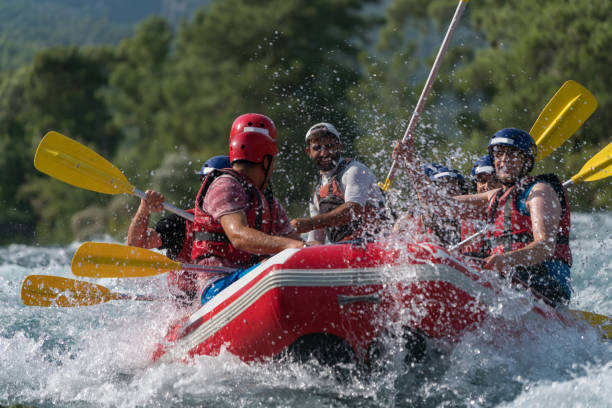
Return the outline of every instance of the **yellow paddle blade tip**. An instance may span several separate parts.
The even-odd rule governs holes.
[[[604,315],[589,312],[578,310],[568,310],[572,315],[587,322],[593,327],[598,329],[602,331],[603,337],[612,340],[612,318]]]
[[[124,174],[110,162],[86,146],[55,131],[50,131],[45,134],[38,147],[34,159],[34,165],[37,170],[66,183],[89,190],[107,194],[132,194],[135,188],[130,184]]]
[[[378,185],[382,190],[386,192],[387,191],[390,189],[392,182],[389,178],[387,178],[384,183],[379,182]]]

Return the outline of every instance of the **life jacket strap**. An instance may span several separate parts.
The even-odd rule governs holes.
[[[225,234],[205,231],[196,231],[193,233],[195,241],[206,241],[220,243],[229,243],[230,241]]]

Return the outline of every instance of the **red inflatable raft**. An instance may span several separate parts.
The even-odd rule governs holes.
[[[170,329],[165,339],[157,348],[153,357],[155,361],[171,361],[197,355],[217,355],[224,349],[246,361],[259,361],[276,356],[286,351],[300,355],[330,356],[339,361],[355,360],[365,362],[377,353],[389,322],[399,322],[404,331],[409,353],[422,354],[425,339],[437,339],[452,343],[458,341],[465,332],[474,329],[488,317],[489,311],[500,307],[502,286],[508,284],[490,271],[485,271],[433,244],[403,244],[401,249],[383,242],[364,245],[338,244],[283,251],[257,266]],[[529,313],[537,318],[555,318],[568,325],[576,325],[577,321],[569,315],[529,296],[522,296],[531,309]]]

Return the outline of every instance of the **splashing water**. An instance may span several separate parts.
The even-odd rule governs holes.
[[[341,407],[432,406],[609,406],[612,396],[612,343],[602,341],[594,331],[580,332],[551,321],[545,324],[526,321],[510,329],[494,319],[486,325],[465,335],[459,344],[446,350],[442,345],[432,349],[424,363],[407,363],[400,336],[389,336],[386,352],[373,372],[366,376],[349,367],[341,377],[336,368],[320,366],[314,362],[300,364],[283,359],[263,364],[246,364],[227,352],[215,357],[199,356],[188,364],[179,363],[155,365],[149,363],[152,350],[178,312],[172,305],[161,303],[117,301],[81,308],[41,308],[23,306],[19,296],[21,283],[28,274],[43,274],[70,277],[69,264],[77,244],[64,247],[43,248],[14,245],[0,249],[0,405],[17,404],[40,406],[98,407],[181,406],[337,406]],[[571,240],[575,256],[573,308],[612,315],[612,257],[612,214],[579,214],[574,217],[574,235]],[[119,280],[101,279],[95,282],[113,290],[130,293],[165,294],[165,277],[152,279]],[[522,315],[519,303],[509,303],[514,306],[491,311],[494,316]]]

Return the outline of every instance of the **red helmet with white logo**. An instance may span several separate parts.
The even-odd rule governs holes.
[[[229,143],[230,163],[239,160],[245,160],[256,163],[261,163],[266,155],[275,156],[278,154],[276,129],[272,120],[268,117],[261,114],[250,113],[244,114],[235,119],[230,132]]]

